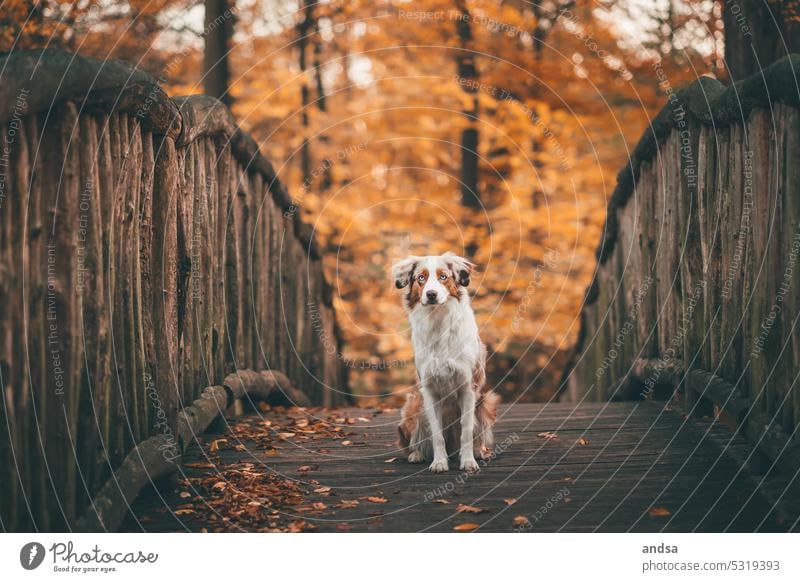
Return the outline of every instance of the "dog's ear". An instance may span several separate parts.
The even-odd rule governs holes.
[[[451,252],[447,252],[444,256],[448,264],[452,269],[454,277],[460,285],[465,287],[469,285],[472,272],[474,268],[474,264],[468,260]]]
[[[420,257],[414,256],[409,256],[397,262],[392,265],[392,276],[394,280],[396,288],[401,289],[409,285],[415,269]]]

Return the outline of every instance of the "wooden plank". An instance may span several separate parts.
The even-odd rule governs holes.
[[[155,495],[143,495],[134,506],[136,519],[130,518],[123,529],[155,531],[213,531],[220,527],[227,531],[260,531],[276,518],[265,510],[263,520],[240,522],[234,516],[229,522],[172,514],[174,509],[216,503],[194,479],[246,465],[256,474],[292,480],[305,491],[300,504],[278,508],[285,520],[300,519],[322,531],[449,531],[465,520],[483,524],[486,531],[513,531],[513,516],[526,515],[535,522],[533,531],[723,531],[753,531],[763,519],[762,529],[778,531],[787,527],[771,509],[764,490],[736,460],[751,450],[744,440],[716,421],[687,418],[680,410],[662,411],[656,402],[592,404],[579,408],[571,424],[572,436],[588,435],[588,444],[579,445],[563,431],[557,440],[546,440],[533,431],[518,431],[518,425],[546,410],[550,416],[543,423],[558,423],[576,409],[568,404],[504,406],[497,432],[498,443],[515,434],[516,440],[474,476],[454,470],[436,476],[423,465],[412,465],[397,457],[394,428],[399,413],[356,409],[336,411],[341,418],[366,418],[353,424],[342,422],[346,438],[366,445],[341,446],[342,439],[318,438],[300,443],[271,436],[268,441],[237,438],[234,434],[209,435],[203,440],[229,439],[216,453],[196,446],[187,452],[183,477],[188,480],[189,499],[180,497],[177,492],[167,497],[167,506]],[[273,427],[286,426],[301,418],[327,417],[328,412],[313,409],[284,415],[271,413],[238,421],[258,428],[266,418]],[[589,429],[593,422],[624,418],[650,417],[649,428],[617,432],[610,421],[606,429]],[[456,514],[459,502],[487,510],[479,514]],[[668,508],[669,517],[651,517],[648,512],[653,506]],[[556,503],[547,504],[555,493],[567,490]],[[265,443],[277,448],[277,455],[265,452]],[[343,500],[358,501],[350,507],[339,507]],[[386,499],[383,504],[368,500],[370,496]],[[510,507],[505,499],[517,499]]]

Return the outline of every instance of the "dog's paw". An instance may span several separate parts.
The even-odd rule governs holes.
[[[474,458],[467,458],[462,460],[460,465],[460,469],[469,473],[475,473],[480,471],[480,466]]]
[[[419,463],[423,462],[424,458],[422,453],[418,451],[412,451],[408,456],[408,462],[411,463]]]
[[[441,460],[435,460],[430,464],[429,470],[435,473],[445,472],[449,469],[447,459]]]

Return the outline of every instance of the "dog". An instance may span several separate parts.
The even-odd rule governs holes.
[[[403,301],[410,323],[414,356],[419,382],[419,391],[409,394],[401,412],[401,421],[398,427],[401,446],[410,463],[430,462],[430,470],[438,473],[449,470],[448,458],[458,450],[461,470],[472,472],[480,470],[475,457],[486,458],[493,447],[493,432],[498,396],[486,388],[485,366],[487,349],[480,339],[477,325],[467,289],[474,265],[466,259],[449,252],[439,256],[410,256],[392,265],[392,276],[398,289],[407,288]]]

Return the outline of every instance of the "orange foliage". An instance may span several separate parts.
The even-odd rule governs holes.
[[[480,268],[472,289],[482,336],[502,362],[520,363],[528,377],[548,364],[550,356],[571,346],[578,329],[577,313],[594,266],[594,253],[616,175],[649,120],[666,101],[652,64],[659,58],[670,86],[677,88],[708,68],[713,56],[689,51],[661,54],[654,40],[638,45],[613,26],[614,15],[603,5],[585,0],[538,3],[484,0],[466,1],[472,38],[466,48],[474,55],[477,69],[479,191],[484,207],[477,212],[460,205],[460,137],[473,96],[456,72],[458,3],[452,0],[401,1],[349,0],[315,4],[306,45],[306,70],[300,70],[298,29],[304,15],[275,0],[239,2],[232,51],[234,112],[242,127],[251,132],[287,184],[305,219],[313,223],[325,253],[325,268],[337,291],[335,302],[347,344],[345,358],[355,360],[354,389],[359,393],[389,394],[415,382],[408,331],[399,298],[386,271],[390,263],[408,253],[429,254],[450,250],[470,255]],[[118,44],[113,54],[139,61],[175,93],[199,92],[202,58],[196,37],[171,37],[169,15],[183,6],[182,1],[130,2],[141,11],[132,28],[119,17],[85,31],[76,49],[101,54],[112,36]],[[553,393],[552,379],[537,398]],[[184,45],[170,46],[170,38],[186,38]],[[302,156],[306,154],[310,172],[303,176]],[[380,369],[359,370],[362,361]],[[24,2],[5,3],[17,12]],[[302,109],[304,86],[309,105]]]

